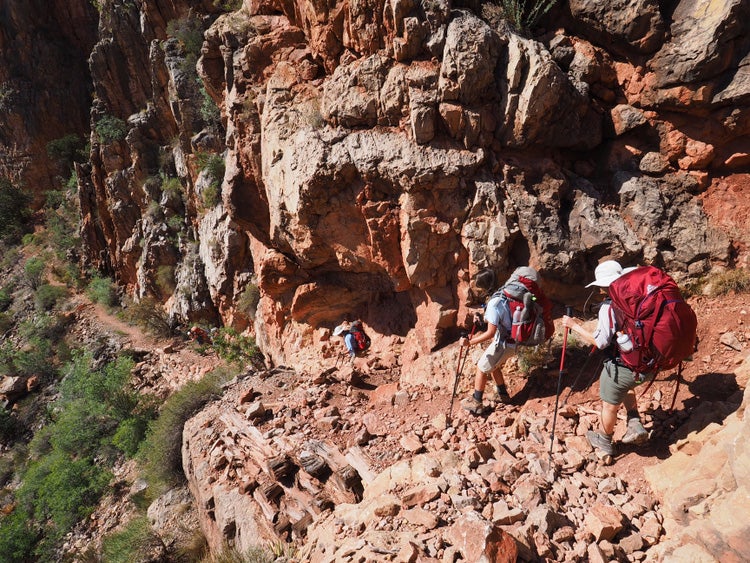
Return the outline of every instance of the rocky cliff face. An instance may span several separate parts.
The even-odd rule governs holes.
[[[92,131],[89,161],[77,167],[86,264],[113,275],[136,297],[155,296],[175,320],[232,324],[253,331],[270,365],[310,366],[336,353],[329,330],[342,319],[362,318],[373,338],[378,367],[400,366],[403,383],[445,383],[452,367],[437,350],[456,337],[475,301],[469,278],[482,267],[493,268],[501,278],[521,263],[536,266],[551,297],[573,303],[601,257],[612,256],[626,264],[655,263],[681,279],[748,263],[748,195],[744,186],[750,177],[750,4],[747,0],[602,2],[574,0],[556,6],[532,37],[512,29],[489,4],[435,0],[360,3],[250,0],[241,3],[188,0],[105,0],[76,2],[4,2],[0,22],[0,166],[2,173],[41,190],[62,172],[46,157],[45,144],[70,132]],[[261,298],[255,312],[242,305],[243,297],[257,287]]]
[[[748,158],[747,2],[719,2],[707,12],[702,3],[684,1],[665,11],[652,1],[606,8],[594,2],[573,2],[557,8],[546,24],[549,31],[532,39],[517,33],[486,6],[483,14],[450,2],[400,2],[369,5],[250,2],[227,14],[207,2],[104,2],[97,44],[89,60],[95,91],[92,124],[110,115],[127,122],[127,133],[116,139],[92,137],[91,165],[79,171],[87,256],[92,265],[111,270],[136,296],[157,295],[174,317],[226,322],[244,328],[254,320],[236,305],[248,287],[258,286],[261,296],[252,327],[271,364],[300,364],[325,353],[331,328],[342,319],[361,317],[374,334],[377,351],[397,346],[406,374],[438,370],[429,353],[453,338],[471,303],[470,275],[489,266],[501,277],[522,262],[536,266],[552,296],[570,300],[601,257],[609,254],[627,263],[649,262],[664,266],[680,279],[744,261],[747,238],[716,222],[706,207],[746,180]],[[224,159],[222,171],[205,165],[208,154]],[[199,53],[188,35],[195,30],[204,35]],[[206,116],[212,103],[222,111],[220,121]]]
[[[69,171],[47,155],[47,143],[74,134],[82,139],[89,131],[88,125],[91,102],[91,80],[87,62],[88,55],[96,41],[97,10],[86,0],[39,1],[8,0],[0,8],[0,175],[20,183],[41,201],[43,192],[59,184],[58,176],[67,176]]]

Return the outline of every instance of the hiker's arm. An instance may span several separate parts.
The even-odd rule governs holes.
[[[589,344],[599,347],[599,346],[593,334],[584,328],[575,319],[566,315],[562,317],[562,323],[563,327],[567,328],[583,337],[584,340]]]
[[[478,344],[490,340],[494,337],[497,330],[497,326],[488,322],[487,329],[483,332],[473,336],[471,338],[467,337],[462,337],[459,342],[461,346],[470,346]]]

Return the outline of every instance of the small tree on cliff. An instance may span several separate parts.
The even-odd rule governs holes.
[[[499,2],[492,2],[484,3],[481,10],[482,16],[490,23],[495,26],[502,20],[508,23],[517,31],[525,34],[529,32],[541,19],[556,4],[557,0],[499,0]]]

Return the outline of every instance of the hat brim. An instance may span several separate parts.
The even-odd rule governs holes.
[[[590,283],[585,286],[587,288],[594,286],[601,287],[610,287],[611,283],[618,279],[621,275],[617,275],[599,279],[597,279]]]

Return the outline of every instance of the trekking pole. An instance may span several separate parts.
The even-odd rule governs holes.
[[[466,351],[464,354],[464,348],[462,345],[459,349],[458,363],[449,407],[446,419],[446,426],[450,424],[454,400],[456,395],[458,385],[468,354],[468,347],[466,347]],[[470,340],[474,334],[476,328],[476,324],[474,321],[468,337]]]
[[[554,440],[554,432],[555,430],[559,399],[561,391],[561,385],[564,368],[564,364],[569,328],[565,327],[563,334],[563,341],[560,366],[558,378],[556,398],[552,428],[550,438],[550,444],[549,455],[552,456]],[[571,307],[566,307],[566,316],[570,317],[573,313]]]
[[[565,398],[563,399],[562,406],[566,405],[569,398],[575,389],[581,377],[585,371],[590,361],[597,349],[597,348],[594,344],[591,349],[584,363],[573,382],[569,388]],[[585,389],[589,387],[592,381],[584,388]]]

